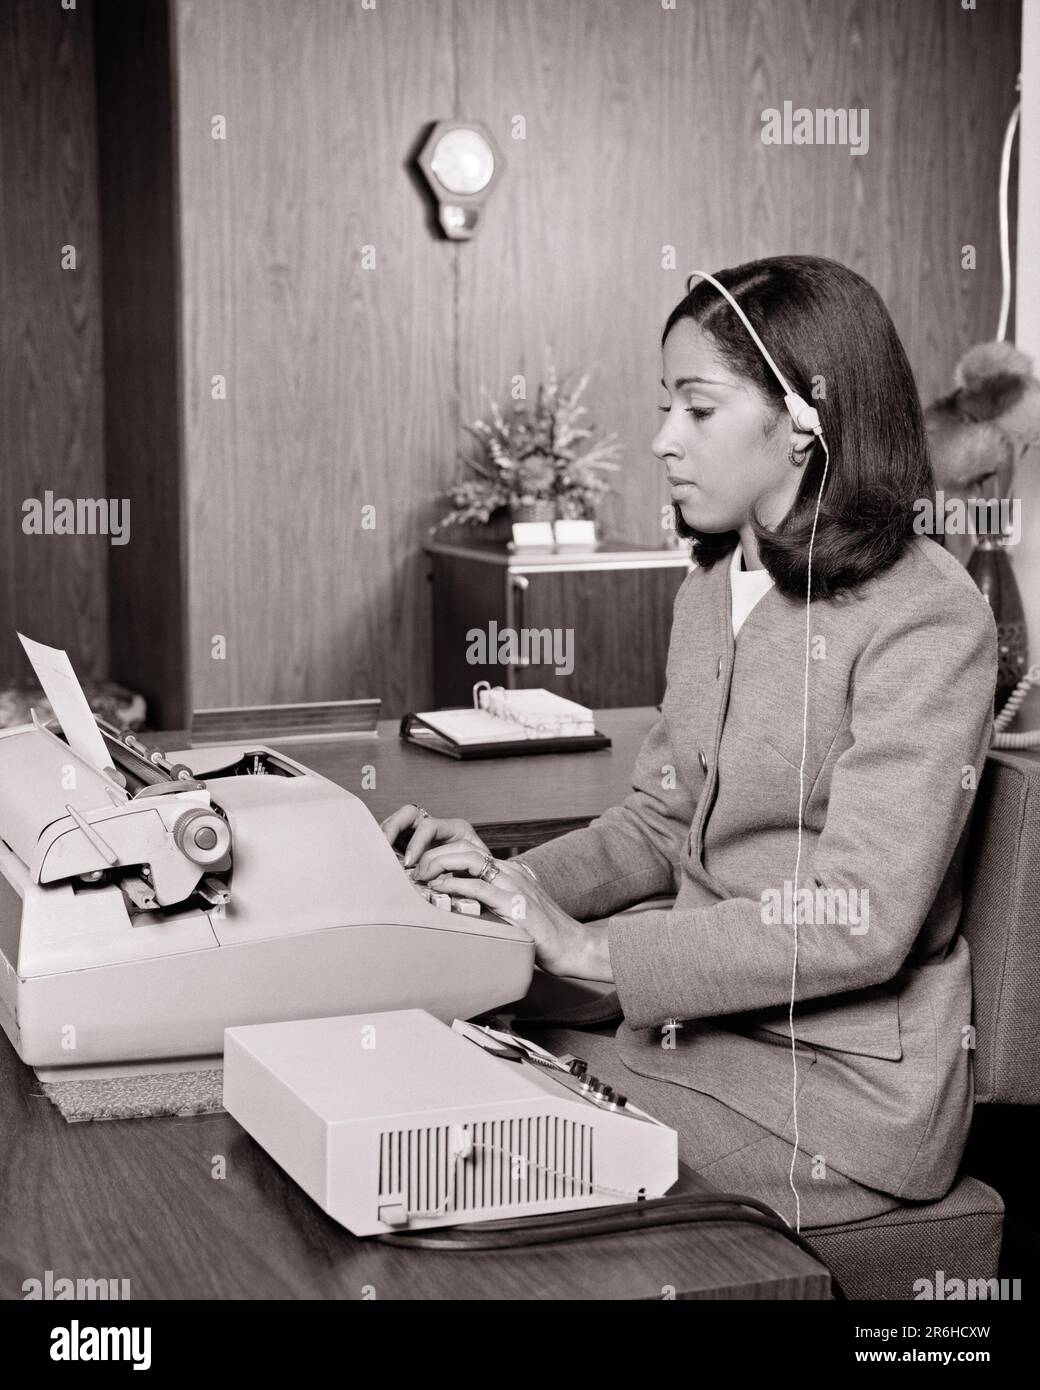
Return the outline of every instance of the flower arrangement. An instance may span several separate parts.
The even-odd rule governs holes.
[[[622,447],[615,433],[596,438],[594,426],[586,422],[587,408],[580,403],[591,374],[559,380],[551,355],[547,350],[544,382],[539,385],[533,407],[525,400],[516,402],[504,412],[485,389],[481,391],[488,404],[487,416],[466,427],[480,447],[476,454],[459,460],[475,475],[458,481],[443,497],[452,507],[434,529],[460,524],[482,525],[504,510],[517,519],[560,517],[591,520],[611,489],[604,474],[617,469]]]

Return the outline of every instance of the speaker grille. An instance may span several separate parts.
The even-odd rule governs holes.
[[[444,1211],[466,1212],[521,1204],[535,1204],[593,1195],[593,1128],[559,1116],[537,1115],[451,1126],[385,1131],[380,1134],[379,1204],[398,1200],[411,1216]],[[468,1157],[459,1156],[459,1139],[473,1145]]]

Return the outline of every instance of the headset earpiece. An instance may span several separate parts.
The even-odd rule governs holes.
[[[822,429],[817,410],[808,404],[796,394],[790,393],[785,395],[784,402],[796,428],[804,432],[810,432],[818,436],[822,434]]]

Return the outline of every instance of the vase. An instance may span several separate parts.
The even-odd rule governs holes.
[[[556,518],[556,505],[553,499],[540,499],[532,503],[519,505],[512,508],[511,514],[513,522],[547,522],[551,524]]]
[[[997,628],[998,642],[998,664],[994,711],[998,715],[1026,671],[1028,664],[1028,646],[1025,616],[1019,590],[1004,542],[997,538],[987,536],[980,538],[966,569],[990,605]]]

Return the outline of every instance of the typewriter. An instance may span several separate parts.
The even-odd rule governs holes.
[[[38,1067],[67,1068],[218,1055],[227,1026],[418,1008],[444,1021],[473,1016],[523,997],[532,978],[534,946],[523,926],[479,911],[479,905],[426,900],[416,889],[363,801],[280,752],[258,743],[165,754],[97,720],[112,766],[95,767],[34,715],[32,723],[0,732],[0,1023],[23,1060]]]

